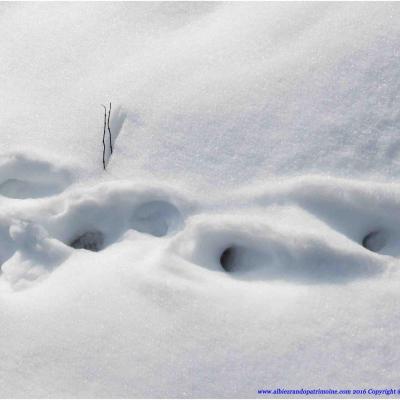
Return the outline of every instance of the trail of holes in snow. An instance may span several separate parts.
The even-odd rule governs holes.
[[[105,248],[108,243],[106,236],[116,238],[125,230],[132,229],[142,233],[158,237],[167,236],[177,231],[183,223],[181,214],[174,205],[166,201],[157,200],[145,202],[134,208],[132,215],[128,220],[128,225],[125,227],[125,217],[122,212],[120,219],[111,211],[112,222],[107,218],[102,221],[97,218],[96,223],[91,217],[79,219],[85,221],[78,230],[84,231],[86,224],[91,225],[104,226],[102,230],[95,229],[84,232],[73,237],[67,244],[76,249],[83,249],[93,251],[99,251]],[[92,217],[96,216],[99,213],[93,212]],[[108,234],[103,232],[108,230]],[[102,212],[101,207],[98,211]],[[108,211],[104,210],[105,214]]]
[[[182,224],[181,215],[176,207],[166,202],[158,201],[142,204],[136,209],[130,221],[130,228],[149,235],[160,237],[176,233],[178,228]],[[220,267],[227,272],[238,276],[249,269],[256,271],[261,267],[265,267],[267,272],[273,262],[267,252],[258,250],[257,245],[253,248],[249,245],[232,244],[220,251],[220,255],[216,254]],[[16,260],[20,262],[27,258],[35,258],[42,265],[49,264],[49,253],[57,253],[57,249],[52,246],[46,233],[33,234],[25,232],[26,226],[19,234],[19,239],[14,233],[12,237],[17,244],[23,257]],[[75,249],[82,249],[96,252],[104,249],[107,245],[107,234],[95,228],[73,236],[65,243]],[[378,251],[385,244],[379,232],[372,232],[363,241],[363,246],[373,251]],[[290,264],[290,260],[282,258],[278,266],[272,274],[270,269],[267,278],[285,277],[289,280],[293,273],[284,266]],[[359,266],[350,271],[341,270],[336,267],[332,273],[344,276],[354,273],[359,276],[363,275],[363,271],[358,271]],[[31,272],[38,269],[33,263],[32,268],[23,274],[25,280],[34,280],[41,275],[40,270],[36,275]],[[309,275],[321,276],[321,271],[317,269],[311,270],[308,265],[308,271],[296,271],[299,278]],[[50,259],[50,269],[59,255],[55,254]],[[39,243],[39,248],[44,249],[44,254],[39,254],[35,249]],[[327,280],[331,281],[333,277],[326,269],[324,274],[328,273]],[[225,240],[223,236],[216,239],[216,243],[220,240]],[[11,263],[7,270],[12,266],[16,268],[15,263]],[[198,263],[207,266],[208,261]],[[339,262],[348,260],[338,260],[338,265],[343,265]],[[117,237],[111,234],[112,241]],[[10,276],[14,277],[14,271],[11,271]],[[19,277],[10,279],[16,282]],[[205,252],[212,250],[210,245],[210,249],[204,249]],[[66,251],[60,248],[60,254]],[[204,240],[200,236],[197,240]],[[81,231],[85,230],[83,225]],[[256,278],[262,276],[258,274]],[[313,262],[312,257],[309,261]]]
[[[75,202],[68,203],[65,209],[60,212],[50,216],[42,215],[40,222],[35,222],[23,220],[15,220],[9,227],[8,248],[14,251],[13,255],[5,252],[2,267],[3,277],[17,289],[29,287],[31,283],[46,276],[72,254],[73,249],[84,251],[98,252],[120,240],[126,231],[132,230],[149,237],[160,238],[170,236],[180,230],[183,223],[183,216],[176,206],[165,200],[147,201],[147,194],[117,189],[114,194],[99,201],[95,200],[96,195],[78,197]],[[136,205],[132,198],[135,194],[140,198]],[[97,193],[101,198],[101,193],[104,189],[104,184]]]
[[[158,238],[178,234],[171,246],[179,255],[207,268],[223,271],[239,278],[252,279],[281,279],[299,282],[323,282],[344,281],[381,272],[381,264],[363,253],[343,251],[313,237],[308,238],[300,244],[291,236],[283,236],[273,232],[257,237],[252,234],[250,221],[248,234],[241,234],[239,225],[226,229],[214,228],[220,225],[219,215],[214,216],[216,225],[212,222],[201,227],[201,223],[190,226],[192,231],[184,229],[186,218],[191,215],[180,209],[183,205],[170,193],[163,193],[156,189],[151,192],[141,191],[109,182],[106,190],[108,194],[104,197],[101,190],[94,190],[90,196],[85,191],[75,199],[66,200],[66,209],[59,214],[41,217],[35,222],[21,220],[16,222],[11,222],[5,218],[0,222],[0,261],[5,278],[12,283],[33,281],[45,275],[68,258],[73,248],[97,252],[116,242],[128,229]],[[15,154],[0,157],[0,196],[22,199],[45,198],[62,192],[71,182],[71,176],[67,169],[54,166],[51,162],[36,160],[22,154]],[[372,252],[393,255],[393,238],[399,236],[384,228],[367,230],[357,243]],[[266,231],[271,227],[266,224]]]

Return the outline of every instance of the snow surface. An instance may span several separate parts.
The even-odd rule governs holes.
[[[398,345],[400,226],[400,3],[106,3],[0,3],[1,83],[0,236],[0,397],[257,397],[257,390],[276,387],[337,389],[397,387],[400,364]],[[107,171],[102,170],[103,105],[110,103],[114,153],[107,152]]]

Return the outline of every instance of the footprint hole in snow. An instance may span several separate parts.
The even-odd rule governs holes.
[[[225,271],[230,273],[241,272],[247,272],[257,266],[263,264],[263,256],[255,250],[250,249],[242,246],[236,245],[232,245],[225,248],[221,254],[219,261],[221,266]]]
[[[235,255],[235,248],[233,247],[227,247],[222,253],[220,257],[220,264],[225,271],[227,272],[231,272],[233,268],[234,261]]]
[[[41,160],[38,156],[32,156],[20,153],[14,153],[10,154],[0,154],[0,195],[6,197],[17,199],[31,199],[52,196],[61,193],[65,188],[71,184],[71,173],[63,167],[55,165],[52,161]]]
[[[0,184],[0,194],[5,197],[16,199],[41,198],[42,197],[49,196],[56,193],[61,191],[61,188],[57,187],[57,183],[47,182],[35,182],[26,180],[16,179],[9,179],[4,182]]]
[[[70,247],[77,249],[83,249],[95,252],[101,251],[104,247],[104,234],[99,231],[88,231],[77,237],[70,242]]]
[[[377,230],[369,233],[363,238],[362,242],[362,246],[367,249],[373,252],[378,252],[383,249],[386,245],[387,241],[387,234],[383,231]]]
[[[182,224],[182,216],[178,209],[173,205],[165,201],[152,201],[141,205],[136,209],[131,220],[131,227],[139,232],[149,234],[156,237],[162,237],[175,232],[179,229]]]
[[[225,246],[219,254],[219,260],[217,252],[216,262],[219,262],[220,268],[230,275],[238,279],[253,280],[282,280],[291,282],[312,284],[329,283],[336,283],[348,281],[373,274],[380,271],[361,264],[349,269],[346,261],[349,259],[340,257],[336,262],[331,262],[327,259],[324,250],[320,254],[313,252],[311,255],[306,252],[302,254],[301,249],[298,259],[296,254],[284,249],[271,248],[244,245],[231,243]],[[386,239],[385,235],[371,235],[367,242],[367,246],[376,251],[386,245]],[[339,261],[343,259],[343,263]]]

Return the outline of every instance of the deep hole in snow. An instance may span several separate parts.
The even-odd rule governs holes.
[[[96,252],[102,250],[104,245],[104,234],[99,231],[89,231],[79,236],[70,243],[70,246],[76,249],[83,249]]]
[[[222,268],[227,272],[242,274],[244,274],[258,270],[261,267],[265,267],[267,271],[272,267],[266,254],[255,249],[249,248],[245,246],[237,245],[230,245],[222,252],[219,261]]]
[[[220,257],[220,263],[223,269],[228,272],[232,272],[233,268],[234,268],[235,262],[237,255],[237,250],[235,247],[231,246],[231,247],[226,248],[222,253]]]
[[[384,232],[380,231],[374,231],[369,233],[363,238],[362,242],[362,246],[367,249],[373,252],[378,252],[385,247],[386,243],[386,235]]]

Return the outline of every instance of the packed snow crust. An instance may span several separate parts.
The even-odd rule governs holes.
[[[258,389],[360,389],[397,387],[400,358],[398,350],[400,258],[400,5],[393,3],[0,3],[1,79],[0,230],[0,397],[257,397]],[[111,102],[112,155],[107,147],[105,172],[102,165],[103,104]]]

